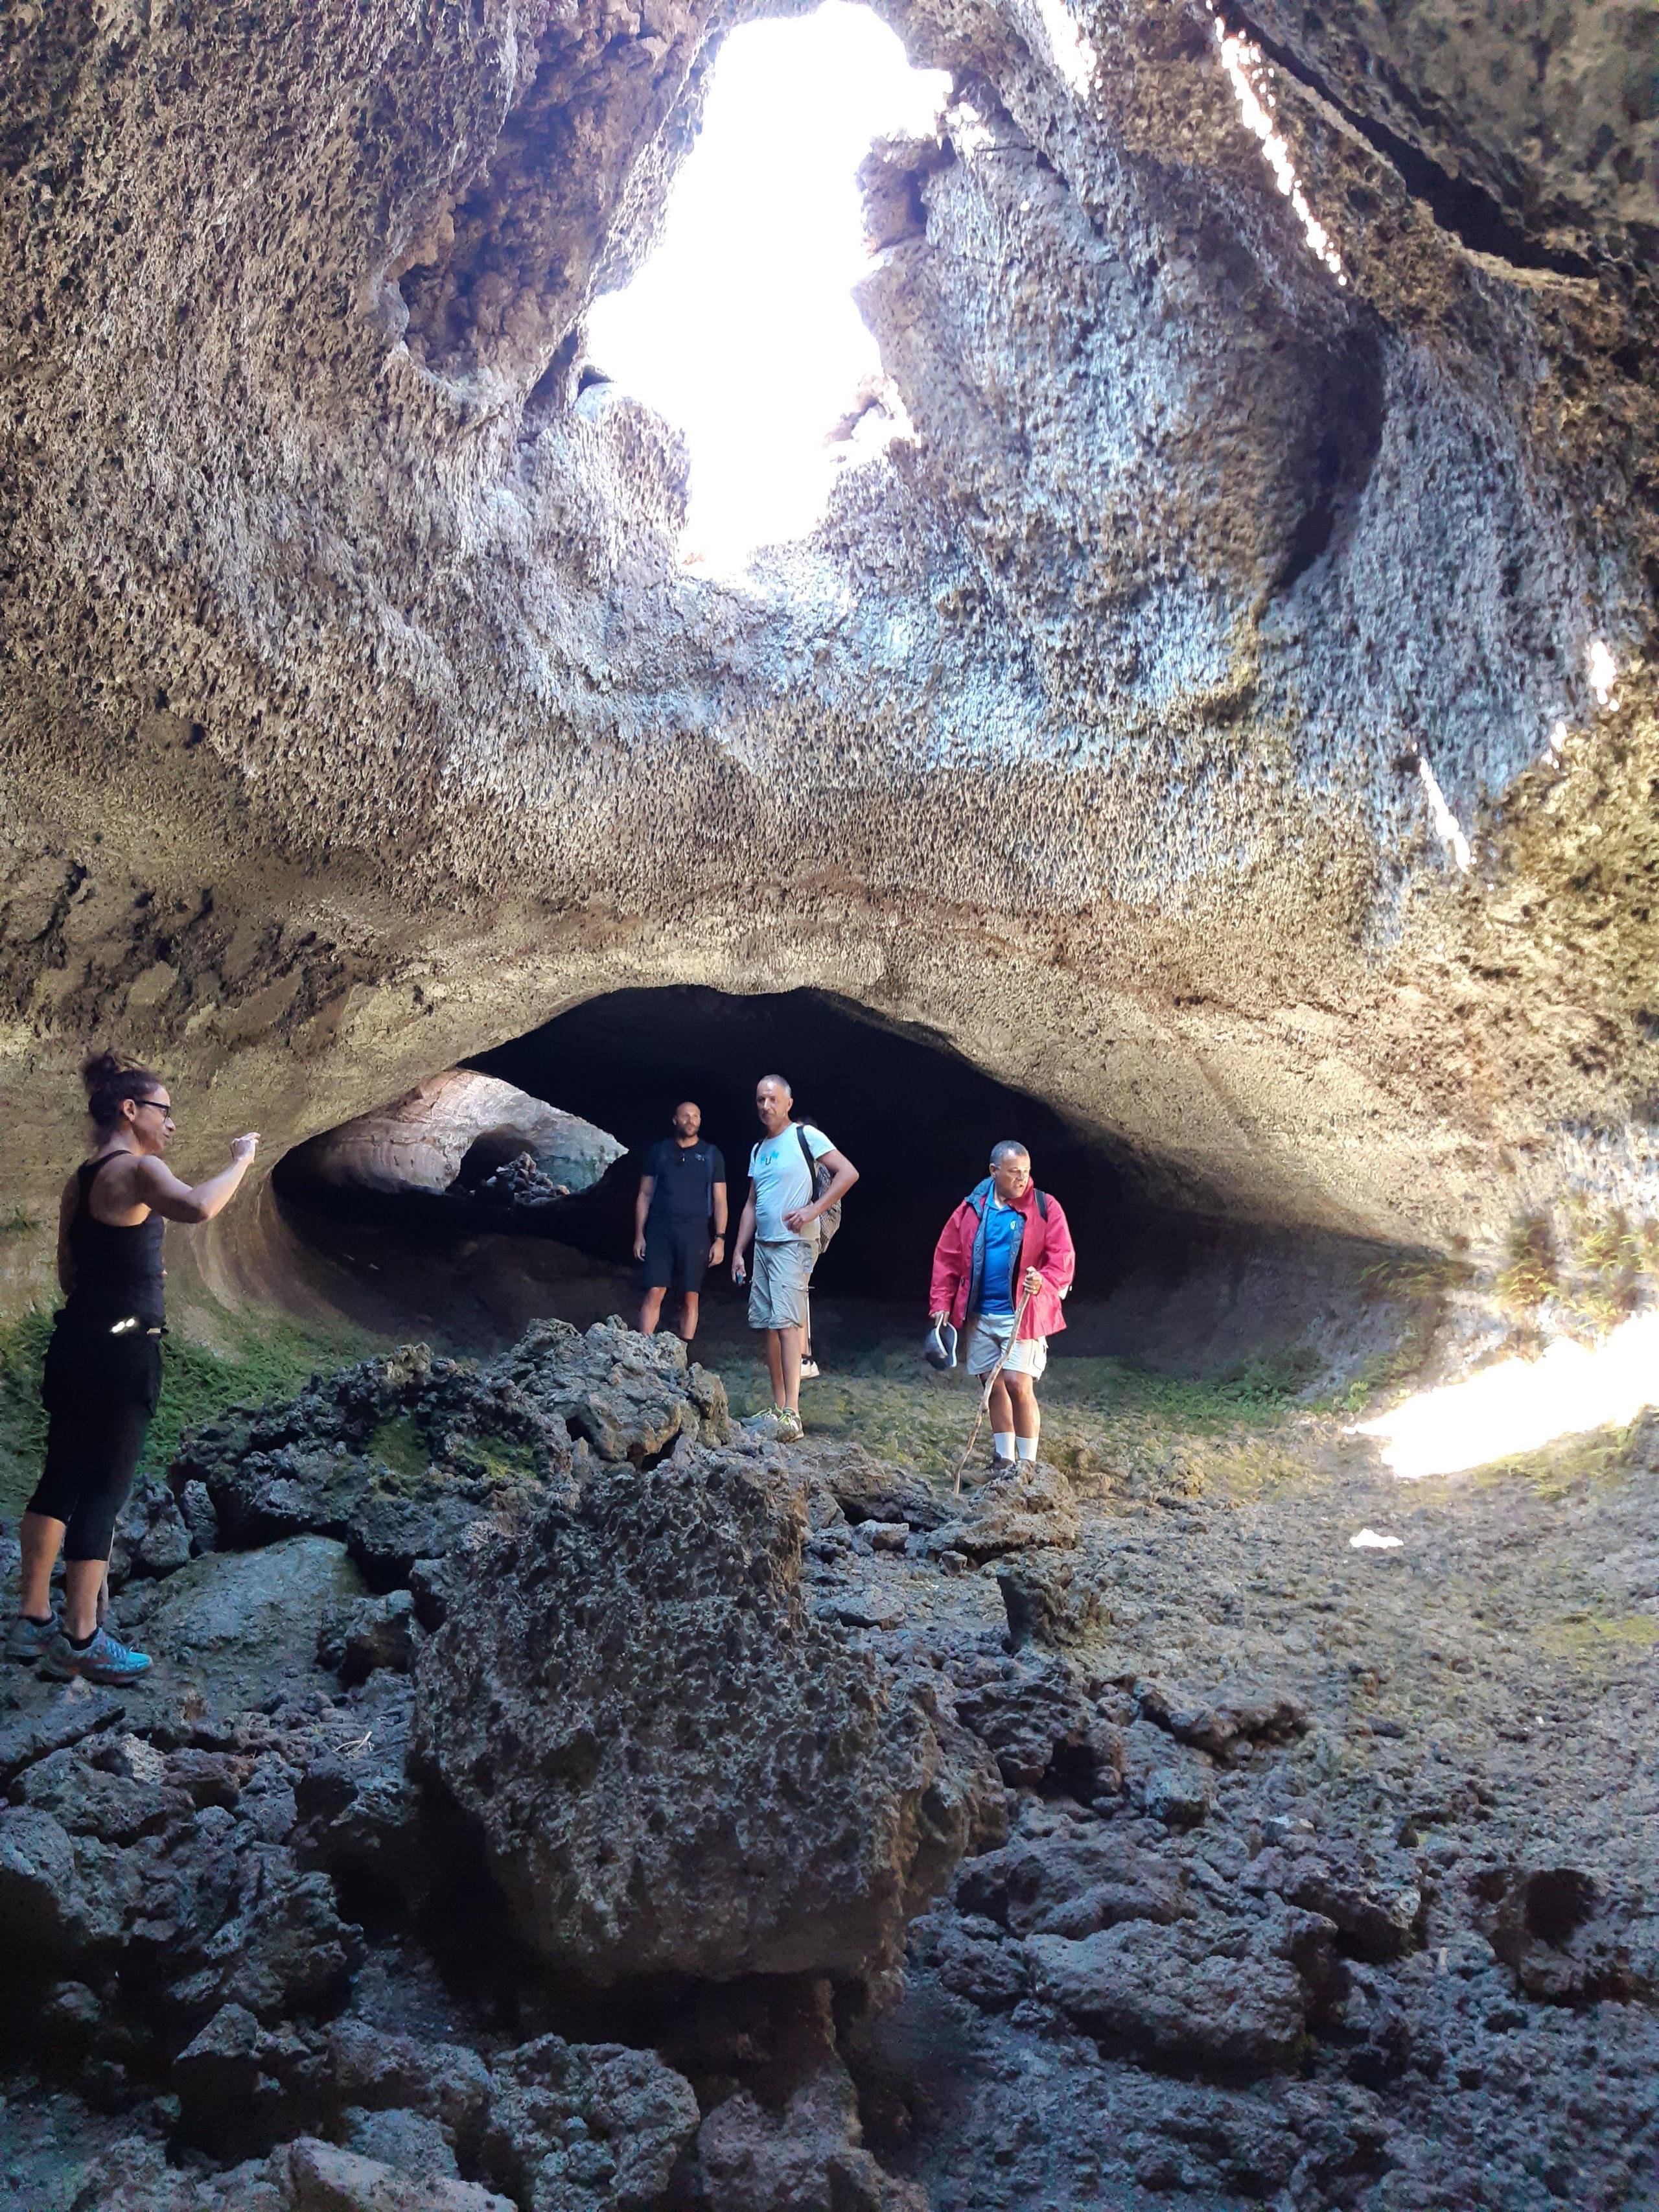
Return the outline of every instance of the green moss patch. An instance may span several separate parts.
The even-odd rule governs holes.
[[[379,1423],[364,1445],[363,1456],[380,1463],[398,1486],[419,1484],[425,1478],[433,1456],[428,1441],[412,1414],[403,1414]]]
[[[457,1471],[474,1479],[520,1485],[541,1480],[544,1470],[538,1446],[526,1440],[488,1432],[468,1437],[450,1456]]]
[[[1111,1358],[1064,1358],[1052,1363],[1042,1384],[1043,1457],[1076,1478],[1096,1478],[1102,1489],[1151,1487],[1194,1495],[1213,1486],[1254,1493],[1297,1472],[1288,1426],[1289,1416],[1303,1410],[1294,1394],[1305,1365],[1294,1354],[1251,1364],[1222,1380],[1203,1381],[1154,1375]],[[974,1422],[977,1388],[964,1373],[934,1374],[907,1347],[857,1360],[852,1368],[803,1385],[802,1411],[810,1437],[860,1443],[880,1458],[933,1478],[949,1474],[961,1455]],[[734,1414],[740,1418],[767,1409],[771,1397],[765,1370],[757,1361],[732,1360],[720,1366]],[[976,1449],[989,1454],[989,1431],[982,1425]]]

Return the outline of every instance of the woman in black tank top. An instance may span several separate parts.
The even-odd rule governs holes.
[[[163,1310],[162,1241],[166,1220],[193,1224],[212,1219],[234,1194],[255,1155],[256,1133],[234,1139],[230,1164],[198,1187],[186,1186],[163,1161],[174,1129],[167,1087],[156,1073],[106,1053],[89,1060],[82,1072],[96,1135],[94,1152],[65,1185],[59,1213],[58,1276],[66,1300],[56,1318],[41,1386],[49,1420],[45,1471],[21,1521],[22,1584],[20,1612],[7,1641],[7,1655],[64,1679],[78,1674],[100,1682],[127,1682],[149,1668],[149,1657],[124,1647],[100,1624],[114,1526],[131,1486],[159,1391]],[[64,1609],[61,1624],[52,1613],[51,1576],[61,1545],[64,1556]]]

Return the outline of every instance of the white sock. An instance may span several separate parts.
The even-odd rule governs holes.
[[[1017,1456],[1019,1461],[1036,1461],[1037,1455],[1038,1439],[1034,1437],[1030,1437],[1021,1436],[1016,1439]]]
[[[1015,1458],[1015,1437],[1012,1432],[993,1432],[994,1455],[996,1459],[1012,1461]]]

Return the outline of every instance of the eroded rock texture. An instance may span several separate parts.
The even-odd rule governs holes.
[[[421,1585],[438,1605],[447,1560],[461,1573],[492,1534],[509,1528],[523,1505],[600,1462],[647,1466],[684,1438],[718,1443],[731,1432],[722,1382],[686,1359],[684,1345],[671,1335],[645,1339],[612,1322],[582,1333],[556,1320],[534,1327],[509,1352],[483,1366],[438,1358],[421,1346],[334,1374],[286,1407],[228,1414],[191,1432],[168,1473],[195,1549],[236,1548],[307,1534],[339,1539],[377,1589],[406,1583],[417,1561],[428,1570]]]
[[[1570,1123],[1620,1119],[1652,1085],[1647,832],[1654,535],[1652,88],[1644,11],[1611,1],[1522,25],[1447,8],[1258,10],[1275,53],[1274,112],[1346,281],[1312,254],[1241,118],[1208,13],[1176,0],[1097,0],[1073,54],[1023,0],[904,0],[890,10],[915,59],[951,68],[960,92],[936,142],[884,149],[868,173],[876,261],[861,295],[917,434],[845,482],[819,538],[730,587],[678,566],[684,459],[671,433],[584,366],[583,306],[641,251],[694,122],[721,10],[668,3],[628,19],[532,0],[342,12],[76,3],[10,9],[0,46],[6,775],[5,1008],[26,1049],[3,1060],[20,1194],[38,1213],[74,1120],[67,1067],[94,1028],[162,1055],[181,1088],[216,1079],[193,1139],[254,1122],[283,1142],[329,1126],[611,982],[820,983],[934,1029],[1106,1136],[1159,1196],[1431,1242],[1504,1227],[1508,1164],[1559,1182]],[[1470,877],[1449,870],[1417,764],[1425,758],[1480,855]],[[1593,698],[1585,655],[1601,637],[1621,669],[1615,707]],[[14,1281],[45,1271],[40,1239],[8,1243]]]
[[[600,1984],[668,1972],[723,1981],[744,1974],[823,1973],[880,1981],[892,1973],[908,1921],[944,1886],[958,1859],[1001,1820],[1000,1790],[985,1749],[959,1725],[933,1680],[854,1646],[832,1600],[814,1604],[802,1577],[806,1500],[783,1469],[691,1449],[649,1470],[594,1477],[572,1504],[551,1504],[484,1559],[418,1663],[418,1711],[422,1751],[485,1837],[491,1864],[527,1940],[547,1958]]]
[[[295,1167],[323,1185],[371,1189],[385,1193],[446,1193],[461,1178],[474,1185],[525,1152],[547,1178],[575,1191],[595,1183],[623,1149],[612,1139],[578,1116],[561,1111],[475,1070],[447,1070],[383,1109],[327,1132],[307,1146]]]

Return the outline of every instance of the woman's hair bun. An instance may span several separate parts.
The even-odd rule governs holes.
[[[89,1096],[126,1071],[131,1064],[121,1055],[112,1049],[92,1054],[84,1062],[81,1071],[82,1079]]]
[[[100,1129],[111,1127],[119,1117],[120,1103],[125,1099],[142,1100],[162,1085],[164,1080],[157,1073],[113,1050],[105,1050],[90,1055],[82,1067],[82,1079],[88,1092],[88,1109],[92,1119]]]

